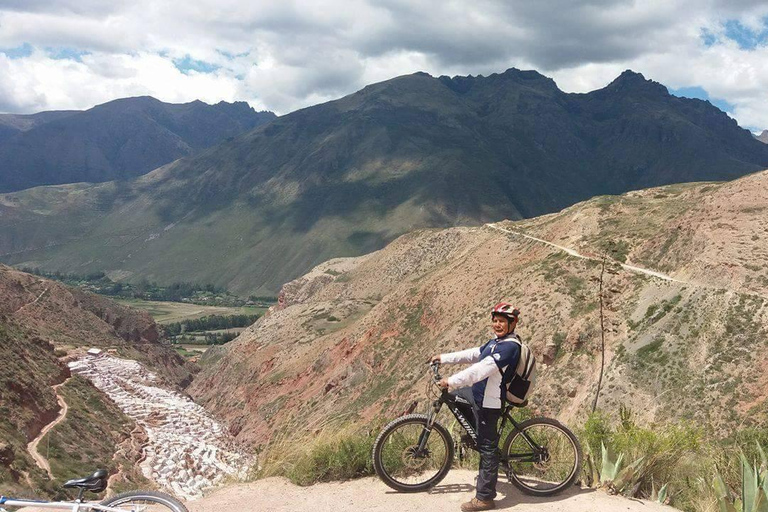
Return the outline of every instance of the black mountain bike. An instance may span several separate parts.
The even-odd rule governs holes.
[[[390,487],[401,492],[416,492],[426,490],[436,485],[446,476],[452,465],[455,449],[454,442],[446,428],[436,421],[436,417],[445,403],[466,433],[457,444],[459,451],[465,447],[477,451],[477,434],[457,398],[441,389],[440,396],[433,402],[429,414],[408,414],[395,419],[384,428],[376,439],[373,449],[373,462],[376,473]],[[540,496],[548,496],[559,492],[575,482],[579,475],[582,455],[580,443],[571,431],[556,420],[542,417],[529,419],[520,423],[515,421],[511,413],[516,404],[507,404],[503,410],[498,432],[503,433],[507,423],[511,423],[511,430],[501,445],[500,471],[504,471],[509,481],[524,493]],[[438,363],[432,363],[430,367],[434,386],[441,380]]]

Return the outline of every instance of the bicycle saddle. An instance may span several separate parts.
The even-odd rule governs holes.
[[[517,403],[509,402],[508,403],[510,407],[522,408],[527,406],[528,405],[528,401],[527,399],[521,403]]]
[[[103,469],[95,471],[92,475],[83,478],[70,480],[63,484],[63,488],[81,488],[95,493],[103,491],[107,485],[107,480],[108,472]]]

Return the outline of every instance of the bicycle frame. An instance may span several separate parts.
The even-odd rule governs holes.
[[[91,510],[96,510],[106,512],[126,512],[123,510],[104,506],[94,502],[84,502],[77,500],[69,502],[52,502],[35,500],[21,499],[16,499],[4,496],[0,496],[0,512],[8,512],[3,506],[16,507],[27,507],[31,506],[35,507],[68,510],[72,512],[77,512]]]
[[[446,390],[442,388],[440,397],[433,402],[428,418],[427,426],[421,434],[418,446],[419,452],[423,451],[435,420],[443,405],[445,403],[458,422],[466,432],[471,440],[468,448],[478,451],[477,440],[477,433],[459,407],[455,398]],[[510,422],[515,430],[519,431],[530,447],[533,452],[514,454],[501,454],[500,462],[507,465],[511,462],[541,462],[546,456],[546,450],[539,445],[524,431],[519,429],[519,425],[510,414],[514,406],[506,405],[502,411],[502,420],[498,426],[499,440],[506,424]],[[434,382],[440,381],[440,376],[436,367],[432,366]]]

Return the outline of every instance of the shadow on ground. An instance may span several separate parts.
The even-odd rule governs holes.
[[[496,505],[496,509],[503,509],[510,508],[518,504],[526,504],[549,503],[567,500],[575,496],[595,492],[595,489],[588,488],[584,488],[574,485],[553,496],[547,496],[541,497],[525,494],[513,485],[505,481],[500,480],[497,485],[497,490],[501,498],[497,498]]]

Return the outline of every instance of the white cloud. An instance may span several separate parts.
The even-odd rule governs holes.
[[[97,0],[4,0],[0,2],[0,48],[14,48],[26,43],[36,49],[30,56],[9,59],[0,54],[0,110],[23,112],[59,108],[84,108],[122,96],[150,94],[166,101],[211,101],[240,99],[282,113],[352,92],[369,83],[420,70],[434,74],[489,74],[513,67],[536,69],[554,78],[563,90],[583,92],[604,86],[625,69],[632,69],[673,88],[698,86],[734,105],[733,114],[743,126],[768,127],[768,106],[759,93],[768,89],[765,45],[747,51],[725,37],[724,22],[737,19],[744,28],[758,32],[765,28],[768,6],[760,0],[737,2],[722,0],[619,0],[508,2],[501,0],[372,0],[351,2],[339,0],[142,0],[105,2]],[[180,71],[172,64],[186,58],[214,65],[214,72]],[[76,61],[51,58],[60,48],[91,53]],[[717,40],[713,46],[704,45],[704,32]]]
[[[121,97],[145,95],[151,95],[168,102],[186,102],[198,99],[209,102],[224,100],[233,101],[239,98],[239,82],[236,78],[214,73],[181,73],[170,60],[155,54],[139,53],[133,55],[97,53],[83,56],[80,61],[50,58],[46,53],[38,50],[28,57],[21,59],[11,59],[0,55],[0,78],[0,97],[7,98],[5,104],[0,104],[0,110],[36,111],[50,109],[80,109]],[[255,106],[259,106],[258,100],[251,99]]]

